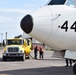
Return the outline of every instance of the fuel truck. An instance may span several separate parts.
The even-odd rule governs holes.
[[[23,61],[27,58],[29,58],[29,55],[31,51],[32,43],[30,39],[14,38],[10,39],[7,39],[6,42],[6,46],[4,48],[3,54],[2,55],[3,61],[7,61],[7,59],[19,59]]]

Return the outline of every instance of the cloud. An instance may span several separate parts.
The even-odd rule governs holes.
[[[20,22],[23,16],[27,14],[27,11],[29,14],[30,10],[18,9],[12,9],[6,8],[8,9],[0,9],[0,23],[1,27],[0,28],[0,32],[3,33],[8,32],[9,36],[8,34],[8,37],[13,37],[22,33],[22,31],[20,27]]]
[[[17,20],[19,20],[28,13],[30,12],[30,10],[18,9],[12,9],[6,8],[8,9],[0,9],[0,23],[5,23],[3,24],[7,23],[11,23],[15,22],[15,23],[19,21]]]
[[[9,38],[13,37],[22,33],[22,31],[20,27],[20,22],[21,20],[24,16],[37,8],[46,3],[47,0],[41,0],[37,2],[36,0],[20,0],[22,1],[16,0],[6,0],[8,1],[2,0],[0,4],[0,26],[1,24],[0,28],[0,32],[4,34],[5,36],[5,32],[8,32],[8,37],[11,37]]]
[[[15,12],[22,13],[23,14],[31,11],[32,10],[24,9],[19,9],[11,8],[7,8],[1,9],[0,7],[0,12],[10,13],[13,12],[11,13]]]

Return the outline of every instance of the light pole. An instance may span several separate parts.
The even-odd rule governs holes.
[[[6,33],[6,46],[7,44],[7,31]]]

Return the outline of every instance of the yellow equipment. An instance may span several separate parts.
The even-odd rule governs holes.
[[[6,41],[6,45],[3,52],[3,61],[7,61],[8,58],[13,58],[11,59],[15,58],[14,59],[18,58],[22,60],[23,61],[26,59],[24,58],[29,58],[29,55],[31,51],[31,46],[32,46],[30,38],[29,40],[28,40],[20,38],[15,38],[11,39],[7,39]]]

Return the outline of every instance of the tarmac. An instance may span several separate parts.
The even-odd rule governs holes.
[[[0,75],[74,75],[72,71],[72,67],[65,67],[65,59],[61,58],[56,58],[52,57],[53,52],[51,51],[45,51],[44,54],[44,59],[43,60],[39,59],[39,55],[38,58],[37,60],[36,60],[30,57],[30,59],[25,59],[27,60],[23,61],[12,60],[4,62],[2,60],[2,51],[3,51],[1,47],[0,52]],[[33,58],[34,56],[34,52],[32,50],[31,54]]]

